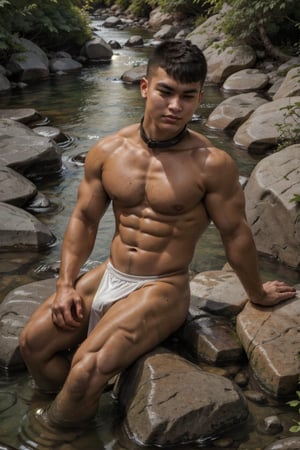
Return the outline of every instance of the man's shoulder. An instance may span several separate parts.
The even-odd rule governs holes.
[[[138,128],[138,124],[132,124],[121,129],[100,139],[96,144],[99,150],[107,151],[110,152],[115,150],[120,149],[127,139],[133,139],[135,136]]]

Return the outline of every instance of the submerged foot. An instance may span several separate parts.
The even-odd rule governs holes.
[[[19,431],[19,438],[25,449],[36,449],[40,450],[53,449],[58,449],[67,443],[73,442],[83,435],[86,429],[78,428],[60,428],[52,425],[48,418],[47,409],[39,407],[29,411],[23,419]]]

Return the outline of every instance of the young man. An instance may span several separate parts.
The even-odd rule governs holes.
[[[97,411],[100,396],[108,380],[165,339],[182,325],[186,317],[189,305],[189,267],[197,241],[212,220],[220,232],[228,260],[243,284],[250,301],[265,306],[270,306],[293,297],[296,291],[284,283],[275,281],[262,284],[258,271],[257,256],[251,232],[245,218],[243,192],[239,183],[237,168],[229,155],[213,147],[207,138],[185,127],[201,102],[206,71],[206,62],[202,52],[188,41],[170,40],[161,43],[154,51],[149,60],[147,75],[141,82],[141,94],[145,101],[145,112],[141,123],[129,126],[97,143],[87,155],[84,176],[79,188],[78,199],[66,231],[62,247],[61,269],[57,284],[57,291],[35,312],[22,333],[20,347],[24,359],[37,385],[46,391],[59,392],[47,413],[48,420],[55,426],[64,427],[81,425],[88,421]],[[111,201],[113,205],[116,224],[109,260],[79,278],[79,270],[92,251],[99,223]],[[64,350],[77,348],[71,363],[64,357]]]

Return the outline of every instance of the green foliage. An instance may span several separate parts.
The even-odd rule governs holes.
[[[288,201],[293,202],[297,203],[295,204],[300,204],[300,195],[298,194],[294,194],[294,196]]]
[[[5,58],[15,50],[15,36],[25,37],[33,40],[46,49],[66,46],[66,49],[70,43],[80,46],[92,35],[88,26],[88,17],[84,9],[89,6],[90,1],[86,0],[43,0],[43,2],[29,2],[25,0],[0,0],[0,60]]]
[[[300,143],[300,102],[296,102],[281,108],[284,112],[283,117],[283,123],[277,123],[276,127],[279,132],[280,136],[278,140],[277,150],[281,150],[286,147],[291,145]]]
[[[252,0],[250,3],[249,0],[208,0],[207,2],[211,7],[213,11],[218,12],[226,3],[230,7],[224,15],[224,19],[221,30],[233,39],[242,39],[252,44],[260,45],[265,44],[262,40],[259,30],[263,27],[269,39],[274,45],[283,46],[291,46],[295,43],[299,43],[300,37],[300,11],[298,5],[298,0]],[[200,0],[194,0],[195,3],[203,2]]]

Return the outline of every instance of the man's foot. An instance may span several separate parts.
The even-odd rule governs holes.
[[[57,450],[62,447],[66,448],[64,444],[76,441],[86,430],[79,428],[78,429],[72,428],[64,428],[54,427],[49,421],[46,408],[38,407],[29,411],[23,419],[19,431],[19,438],[26,449],[40,449],[38,450],[55,449]]]

